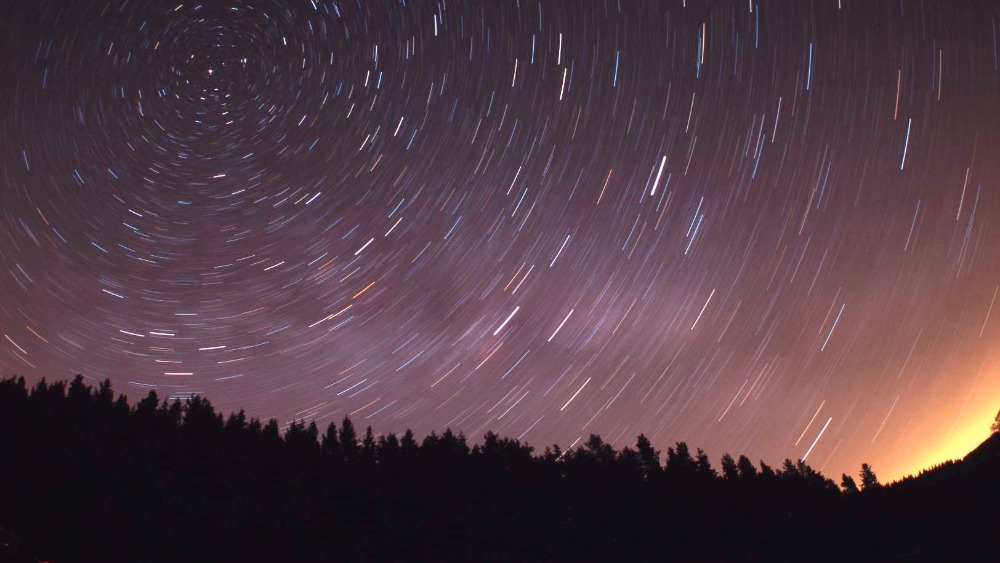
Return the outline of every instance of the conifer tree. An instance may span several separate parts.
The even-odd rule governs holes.
[[[662,470],[660,462],[660,452],[656,451],[649,440],[645,435],[641,434],[637,437],[636,451],[644,478],[648,480],[652,477],[659,474]]]
[[[757,475],[757,470],[752,461],[744,455],[742,455],[738,458],[737,465],[740,478],[746,480],[755,478]]]
[[[861,490],[863,491],[877,489],[881,487],[881,485],[875,473],[870,465],[866,463],[862,463],[860,474],[861,480]]]
[[[721,469],[723,477],[728,480],[734,480],[739,478],[739,471],[735,460],[727,452],[721,459]]]
[[[339,435],[339,442],[342,455],[345,460],[352,460],[356,458],[360,452],[360,446],[355,428],[349,417],[345,416],[341,424]]]
[[[853,478],[845,473],[842,476],[841,487],[844,492],[848,494],[855,494],[859,492],[858,486]]]

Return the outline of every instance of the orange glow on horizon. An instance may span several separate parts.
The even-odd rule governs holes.
[[[970,423],[956,428],[950,438],[933,443],[926,450],[919,452],[895,474],[886,474],[886,481],[895,481],[911,475],[916,475],[925,470],[951,460],[960,460],[977,447],[990,435],[989,428],[996,413],[992,412],[984,416],[978,416]]]
[[[990,436],[990,428],[1000,407],[1000,361],[996,361],[988,368],[981,369],[970,389],[948,405],[942,405],[938,412],[910,431],[911,443],[897,445],[897,450],[908,447],[902,454],[885,460],[882,473],[875,467],[883,483],[895,481],[920,472],[951,460],[961,460]]]

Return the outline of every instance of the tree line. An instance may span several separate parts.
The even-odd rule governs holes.
[[[644,435],[620,451],[594,433],[579,447],[563,450],[556,444],[538,452],[528,444],[489,432],[476,444],[448,429],[419,439],[412,433],[376,435],[370,426],[361,434],[348,416],[321,431],[315,422],[294,421],[282,432],[276,420],[261,421],[240,411],[224,417],[203,396],[181,401],[161,400],[154,390],[133,405],[106,380],[95,388],[78,376],[69,383],[40,381],[29,389],[23,377],[0,380],[0,450],[7,462],[0,464],[0,525],[16,540],[18,553],[41,553],[56,561],[151,561],[189,559],[322,561],[339,560],[473,560],[520,561],[636,558],[640,560],[820,558],[891,554],[898,546],[881,541],[876,529],[852,525],[890,515],[894,500],[867,463],[859,474],[860,486],[850,475],[842,475],[840,486],[802,461],[786,460],[778,467],[725,454],[716,469],[705,452],[678,441],[662,455]],[[836,541],[841,526],[855,541]]]

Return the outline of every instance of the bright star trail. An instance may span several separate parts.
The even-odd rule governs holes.
[[[322,425],[347,415],[378,432],[461,430],[476,440],[488,429],[541,446],[569,445],[596,432],[621,447],[643,432],[661,449],[681,439],[717,458],[727,451],[774,463],[799,457],[834,477],[870,462],[887,478],[963,453],[985,434],[1000,403],[1000,317],[990,316],[1000,283],[1000,55],[996,30],[1000,7],[991,2],[899,1],[483,1],[227,0],[174,4],[147,0],[41,0],[3,3],[0,75],[0,372],[30,379],[107,378],[134,400],[155,388],[162,398],[204,394],[220,409],[288,421],[305,417]]]

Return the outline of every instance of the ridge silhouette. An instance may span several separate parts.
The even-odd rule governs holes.
[[[0,561],[548,561],[633,560],[902,561],[989,560],[1000,490],[1000,435],[995,434],[961,461],[947,463],[886,486],[866,463],[857,478],[843,474],[840,487],[804,462],[787,460],[778,468],[725,454],[717,472],[706,453],[677,442],[662,455],[644,435],[619,451],[596,434],[570,451],[553,444],[538,454],[532,446],[489,432],[476,445],[448,429],[417,440],[412,433],[375,435],[370,426],[361,434],[348,417],[321,432],[315,422],[295,421],[282,433],[277,421],[248,418],[242,410],[224,417],[204,398],[162,402],[154,391],[132,405],[106,381],[93,389],[78,375],[71,383],[41,381],[29,390],[23,378],[0,379]]]

